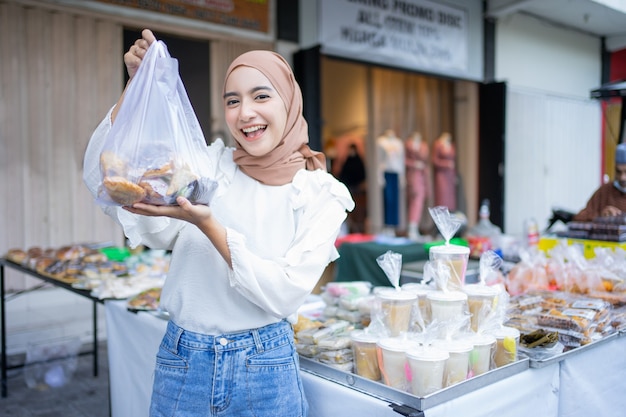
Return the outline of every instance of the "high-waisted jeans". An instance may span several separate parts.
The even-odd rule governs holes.
[[[288,322],[283,321],[257,329],[218,336],[212,336],[186,331],[170,321],[158,352],[150,411],[150,417],[252,416],[257,417],[303,417],[307,415],[308,407],[301,382],[298,356],[295,350],[292,327]]]

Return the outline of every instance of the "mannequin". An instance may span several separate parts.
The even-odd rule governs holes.
[[[404,145],[402,140],[397,137],[394,130],[388,128],[377,140],[379,171],[379,183],[383,188],[383,205],[385,233],[395,235],[395,230],[400,222],[400,204],[401,190],[404,185]]]
[[[428,166],[429,148],[427,143],[422,140],[422,136],[420,132],[415,132],[405,140],[405,161],[407,192],[407,200],[408,238],[415,240],[420,240],[419,226],[424,206],[425,201],[428,195],[428,187],[429,183]]]
[[[434,194],[436,206],[446,206],[451,213],[457,210],[456,192],[456,167],[455,163],[456,151],[450,133],[444,132],[434,141],[432,152],[432,162],[434,169]]]

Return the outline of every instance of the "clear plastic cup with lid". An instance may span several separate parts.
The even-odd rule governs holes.
[[[416,343],[411,342],[406,339],[397,337],[384,338],[377,341],[378,362],[384,384],[403,391],[409,391],[407,375],[407,363],[406,352],[415,346]]]
[[[494,362],[496,367],[502,367],[518,360],[518,355],[520,336],[520,331],[513,327],[504,326],[491,333],[496,339],[496,346],[494,356]]]
[[[470,376],[477,376],[487,372],[491,369],[492,365],[496,342],[496,338],[492,335],[486,334],[476,334],[469,338],[469,341],[473,344],[473,348],[470,354]]]
[[[431,318],[433,322],[436,321],[442,323],[461,320],[467,310],[467,296],[465,293],[458,291],[435,291],[427,294],[426,296],[430,306]]]
[[[444,384],[444,374],[446,362],[449,358],[449,352],[431,347],[420,346],[406,351],[407,360],[410,370],[410,381],[411,391],[415,396],[423,397],[433,393],[443,388]]]
[[[484,321],[488,318],[490,313],[494,310],[497,304],[499,290],[495,287],[482,284],[470,284],[465,286],[461,289],[467,296],[468,308],[471,315],[470,321],[472,330],[476,332],[483,328]]]
[[[446,283],[447,289],[450,291],[458,291],[465,283],[465,277],[466,269],[468,264],[470,249],[466,246],[451,244],[443,244],[445,245],[434,246],[429,249],[429,259],[432,261],[440,262],[449,267],[450,272],[450,276]]]
[[[407,332],[410,327],[412,312],[413,307],[417,299],[417,295],[412,292],[389,287],[389,288],[378,290],[375,295],[377,307],[373,313],[378,316],[377,320],[383,324],[390,336],[395,337]]]
[[[469,374],[470,354],[474,346],[467,340],[462,339],[454,340],[446,340],[438,339],[433,342],[433,347],[448,352],[449,357],[446,363],[444,374],[444,386],[447,387],[466,380]]]
[[[354,368],[356,374],[365,378],[376,381],[380,381],[381,377],[378,360],[377,349],[377,342],[379,337],[369,333],[364,330],[355,330],[350,333],[352,344]]]
[[[421,319],[423,321],[424,327],[430,323],[431,317],[430,305],[427,299],[427,294],[437,290],[434,287],[419,283],[406,283],[400,288],[404,291],[414,292],[417,296],[417,304]],[[416,330],[422,331],[425,329],[419,328]]]

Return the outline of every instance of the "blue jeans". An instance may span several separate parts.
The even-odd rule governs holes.
[[[186,331],[170,321],[157,355],[155,374],[150,410],[150,417],[248,416],[253,417],[303,417],[307,415],[308,407],[300,376],[299,361],[294,344],[292,327],[288,322],[283,321],[257,329],[231,334],[212,336]]]

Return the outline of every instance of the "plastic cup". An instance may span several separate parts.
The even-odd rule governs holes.
[[[496,305],[497,297],[499,292],[497,288],[481,284],[470,284],[463,287],[462,291],[468,295],[468,306],[471,316],[470,321],[472,330],[476,332],[481,328],[485,320]]]
[[[449,291],[459,291],[465,283],[465,274],[469,258],[470,248],[465,246],[450,244],[445,245],[442,245],[431,247],[429,251],[429,259],[432,261],[442,262],[450,268],[450,276],[446,286]]]
[[[409,330],[413,306],[418,296],[413,292],[398,290],[394,288],[382,289],[376,292],[376,298],[381,308],[377,312],[380,316],[380,318],[390,336],[395,337],[407,332]]]
[[[504,326],[492,333],[496,340],[496,346],[494,356],[494,362],[496,367],[500,367],[517,361],[518,357],[518,351],[520,336],[520,331],[516,328]]]
[[[411,391],[415,396],[423,397],[439,390],[443,388],[445,365],[449,357],[449,353],[442,350],[430,347],[418,347],[420,348],[411,349],[406,352],[407,360],[411,373]]]
[[[470,354],[470,370],[471,376],[477,376],[487,372],[491,369],[492,358],[496,343],[496,339],[494,336],[485,334],[479,334],[469,339],[473,346],[473,348]]]
[[[457,291],[446,292],[442,291],[435,291],[427,294],[426,296],[430,306],[431,315],[432,321],[444,322],[458,320],[462,318],[466,308],[467,300],[467,296],[465,293]]]
[[[469,363],[470,353],[474,347],[468,340],[442,340],[440,339],[433,342],[433,347],[448,352],[449,356],[448,360],[446,362],[444,373],[444,386],[447,387],[463,381],[467,379],[469,372]]]
[[[377,345],[378,361],[383,381],[385,385],[404,391],[408,391],[407,366],[407,361],[406,352],[415,345],[405,339],[397,338],[384,338],[377,341]]]
[[[431,320],[431,315],[430,304],[427,298],[427,294],[431,292],[436,291],[433,287],[418,283],[408,283],[401,286],[402,290],[412,292],[417,295],[417,302],[418,310],[420,314],[422,321],[424,325],[428,325]],[[425,330],[421,328],[417,330]]]
[[[354,367],[356,374],[365,378],[376,381],[380,381],[381,377],[378,360],[377,349],[377,343],[378,337],[361,330],[355,330],[350,333],[352,344]]]

